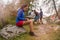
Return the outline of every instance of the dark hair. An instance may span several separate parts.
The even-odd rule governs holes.
[[[28,6],[28,4],[24,4],[21,6],[21,10],[22,9]]]
[[[38,13],[35,9],[34,12],[37,17],[38,15]]]
[[[41,8],[40,10],[42,10]]]

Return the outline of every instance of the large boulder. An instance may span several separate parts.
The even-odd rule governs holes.
[[[60,19],[59,19],[54,22],[59,25],[60,25]]]
[[[7,26],[0,30],[0,35],[5,38],[8,39],[14,37],[14,36],[18,36],[18,35],[26,32],[27,31],[23,28],[11,25],[7,25]]]

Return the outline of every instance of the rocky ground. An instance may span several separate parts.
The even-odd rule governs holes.
[[[23,39],[23,40],[26,40],[29,37],[29,40],[31,39],[32,40],[33,39],[33,40],[60,40],[60,24],[59,23],[60,23],[60,21],[59,20],[55,21],[55,23],[49,23],[47,21],[45,22],[43,20],[44,24],[39,24],[37,25],[36,24],[34,25],[35,34],[38,35],[36,37],[33,37],[28,34],[24,34],[24,36],[22,35],[22,38],[20,38],[20,35],[19,35],[21,33],[21,34],[23,33],[26,32],[24,29],[12,25],[8,25],[3,28],[3,29],[0,30],[0,35],[3,36],[4,38],[8,39],[15,36],[17,36],[18,34],[19,38],[17,37],[17,38],[15,38],[15,40],[17,39],[20,40],[21,39],[22,40],[22,38],[25,38],[26,37],[26,39]],[[27,27],[28,28],[28,26]],[[28,31],[29,31],[29,30]],[[26,36],[27,36],[27,37]],[[13,39],[12,39],[13,40]]]
[[[39,40],[56,40],[58,38],[54,37],[57,36],[59,30],[60,33],[60,26],[53,24],[55,25],[46,24],[48,25],[40,25],[37,27],[37,31],[36,29],[35,31],[37,35],[38,36],[34,39]],[[55,34],[56,34],[57,35],[55,35]],[[60,39],[59,38],[59,40],[60,40]]]

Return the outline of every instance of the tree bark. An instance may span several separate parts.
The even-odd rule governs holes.
[[[58,12],[56,6],[55,1],[53,0],[54,8],[55,8],[56,14],[55,18],[58,17]]]

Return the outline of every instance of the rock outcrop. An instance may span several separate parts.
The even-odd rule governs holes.
[[[7,25],[7,26],[0,30],[0,35],[5,38],[8,39],[14,37],[14,36],[18,36],[18,35],[26,32],[27,31],[23,28],[11,25]]]

